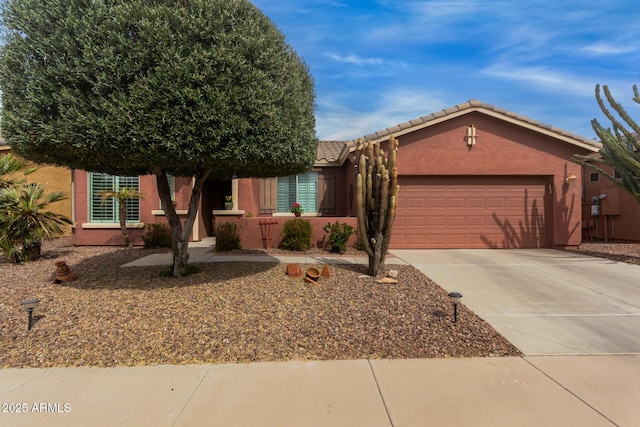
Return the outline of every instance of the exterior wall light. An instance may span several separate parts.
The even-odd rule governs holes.
[[[573,173],[565,179],[566,183],[570,186],[575,186],[577,181],[577,176]]]
[[[454,310],[454,322],[457,322],[457,307],[463,295],[458,292],[450,292],[448,295],[450,298],[452,302]]]
[[[472,125],[467,128],[467,132],[466,137],[468,147],[473,147],[476,143],[477,135],[475,125],[472,124]]]
[[[33,321],[33,311],[36,307],[40,301],[39,299],[30,299],[22,302],[21,304],[28,313],[28,330],[31,330]]]

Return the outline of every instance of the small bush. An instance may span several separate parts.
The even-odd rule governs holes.
[[[158,223],[145,224],[143,235],[141,237],[144,243],[144,249],[154,249],[159,248],[172,247],[171,234],[169,228],[166,224]]]
[[[282,244],[283,248],[296,251],[305,251],[311,248],[312,244],[312,227],[309,221],[298,218],[293,219],[285,222],[283,232],[283,239]]]
[[[327,233],[329,233],[329,239],[328,237],[331,252],[343,254],[346,250],[346,246],[348,241],[350,237],[354,231],[353,227],[345,223],[340,223],[337,221],[333,224],[329,223],[322,228]]]
[[[241,249],[240,238],[238,230],[237,224],[230,222],[226,222],[216,226],[215,230],[216,242],[216,251],[229,251],[239,249]]]

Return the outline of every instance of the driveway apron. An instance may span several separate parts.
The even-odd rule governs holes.
[[[520,250],[449,249],[445,250],[393,250],[392,253],[415,267],[446,290],[459,292],[463,295],[462,303],[491,324],[495,329],[527,355],[640,354],[640,266],[627,264],[568,252],[548,249]]]

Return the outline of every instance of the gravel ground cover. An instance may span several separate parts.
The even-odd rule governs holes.
[[[616,242],[609,243],[595,242],[586,242],[581,244],[579,248],[575,251],[582,254],[604,258],[626,263],[640,265],[640,243]]]
[[[389,266],[398,271],[397,284],[381,284],[364,275],[365,266],[330,266],[331,276],[314,285],[285,275],[285,264],[240,262],[198,264],[199,272],[183,278],[160,277],[164,267],[122,268],[118,266],[158,251],[112,247],[73,247],[67,238],[44,244],[42,259],[24,264],[10,264],[0,257],[0,367],[102,366],[336,359],[513,356],[521,353],[487,324],[461,304],[457,323],[452,323],[452,307],[446,292],[411,266]],[[52,284],[57,260],[65,260],[79,280],[65,284]],[[32,330],[27,333],[27,315],[19,303],[34,296],[42,300],[34,312],[35,322]],[[303,270],[322,265],[300,265]]]
[[[512,356],[520,353],[488,324],[461,305],[457,324],[452,322],[452,308],[445,291],[411,266],[389,266],[385,268],[398,270],[398,284],[381,284],[364,275],[365,266],[330,266],[331,278],[321,278],[318,286],[287,276],[284,264],[239,262],[199,264],[197,273],[184,278],[168,278],[160,276],[165,267],[119,268],[125,263],[163,250],[128,249],[119,247],[73,247],[66,238],[45,243],[41,260],[23,264],[10,264],[0,255],[0,367],[99,366],[336,359]],[[640,244],[620,243],[584,243],[577,252],[640,265]],[[65,284],[52,284],[57,260],[65,260],[80,280]],[[42,301],[36,309],[34,328],[27,333],[27,315],[21,308],[21,301],[37,296]],[[322,265],[301,265],[302,270]],[[348,255],[362,254],[351,248]],[[268,253],[283,253],[276,249]]]

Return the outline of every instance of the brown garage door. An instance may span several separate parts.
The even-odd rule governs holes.
[[[535,248],[548,246],[548,216],[545,212],[547,193],[547,180],[543,177],[400,177],[400,191],[397,215],[392,235],[391,248]]]

